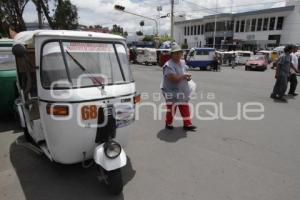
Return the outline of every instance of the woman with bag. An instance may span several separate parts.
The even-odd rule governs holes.
[[[163,69],[163,77],[162,90],[167,103],[166,124],[165,129],[173,129],[172,125],[174,116],[176,112],[177,106],[180,112],[183,119],[184,124],[183,129],[187,131],[193,131],[197,128],[193,125],[190,117],[190,110],[188,102],[190,98],[192,88],[196,88],[194,85],[191,89],[188,82],[191,81],[191,74],[186,72],[187,68],[184,60],[181,59],[183,55],[183,51],[178,44],[173,44],[171,48],[171,59],[164,64]]]

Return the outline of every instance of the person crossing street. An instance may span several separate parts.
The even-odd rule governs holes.
[[[298,47],[294,45],[293,46],[293,50],[291,54],[291,59],[290,76],[289,75],[290,88],[288,94],[291,96],[299,96],[297,95],[299,94],[295,93],[297,86],[298,83],[297,78],[297,74],[299,69],[298,68],[298,58],[295,53],[298,51]]]
[[[171,59],[164,64],[163,69],[163,78],[162,91],[166,100],[167,110],[166,117],[166,121],[165,119],[166,124],[165,129],[173,129],[173,119],[177,109],[178,108],[180,112],[183,119],[183,125],[184,123],[183,129],[187,131],[193,131],[197,128],[192,123],[190,116],[190,110],[188,102],[189,100],[189,90],[188,81],[191,80],[191,74],[186,72],[187,68],[184,60],[182,58],[183,52],[179,45],[173,44],[171,48]]]
[[[287,102],[287,101],[284,97],[285,93],[287,89],[289,73],[290,72],[291,58],[290,53],[292,52],[293,48],[293,46],[291,45],[287,45],[284,49],[284,53],[280,56],[276,64],[277,65],[276,70],[276,76],[275,74],[276,81],[274,86],[273,91],[270,97],[279,101],[283,102]]]

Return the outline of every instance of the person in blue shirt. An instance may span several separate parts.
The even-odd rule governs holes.
[[[187,72],[187,67],[184,60],[182,58],[183,54],[183,50],[177,44],[173,44],[171,48],[171,59],[164,64],[163,69],[163,81],[162,90],[167,103],[166,124],[166,129],[173,129],[172,125],[174,116],[176,112],[177,107],[179,108],[184,124],[183,129],[189,131],[193,131],[197,128],[191,124],[193,123],[190,118],[190,110],[188,102],[190,94],[189,89],[188,81],[191,80],[191,74]]]

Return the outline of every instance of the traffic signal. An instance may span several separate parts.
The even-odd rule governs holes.
[[[120,5],[115,5],[114,9],[115,8],[117,10],[124,11],[125,9],[125,7]]]

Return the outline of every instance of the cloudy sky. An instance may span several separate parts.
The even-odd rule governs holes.
[[[159,15],[157,10],[157,6],[162,6],[161,16],[170,12],[170,0],[71,0],[71,2],[77,6],[79,15],[79,23],[85,25],[92,25],[101,24],[99,25],[110,27],[114,24],[122,25],[131,35],[140,29],[139,22],[144,19],[124,13],[114,10],[114,5],[118,4],[126,7],[126,10],[150,17],[155,18]],[[201,17],[205,15],[209,15],[214,14],[214,10],[218,7],[217,12],[221,13],[224,12],[240,12],[258,9],[285,6],[285,0],[229,0],[175,0],[175,16],[181,15],[185,14],[188,19]],[[25,10],[24,17],[27,22],[36,22],[37,18],[34,6],[30,2]],[[170,29],[170,18],[160,19],[160,34],[168,33]],[[149,34],[153,33],[154,29],[154,22],[145,19],[144,33]]]

